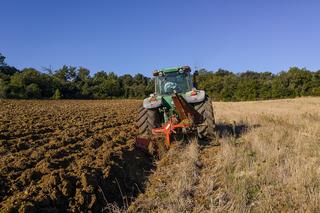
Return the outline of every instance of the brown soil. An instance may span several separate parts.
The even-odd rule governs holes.
[[[108,204],[115,202],[119,206],[128,205],[139,192],[144,190],[144,183],[153,166],[152,158],[134,149],[133,145],[136,134],[134,123],[138,106],[141,101],[129,100],[87,101],[0,101],[0,212],[59,212],[63,211],[76,212],[82,211],[87,212],[95,212],[100,211]]]

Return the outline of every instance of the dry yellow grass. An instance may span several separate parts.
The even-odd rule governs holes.
[[[214,103],[218,135],[221,143],[221,147],[208,146],[197,148],[187,147],[187,149],[175,148],[171,150],[167,159],[171,162],[159,161],[157,169],[150,179],[150,184],[145,194],[141,194],[130,210],[145,212],[153,211],[158,212],[320,212],[320,98],[300,98],[296,99],[266,101],[229,103],[219,102]],[[204,166],[198,168],[194,163],[200,160]],[[235,122],[235,131],[237,138],[233,138],[234,132],[232,126]]]
[[[216,165],[211,170],[216,173],[216,179],[208,180],[207,174],[199,178],[204,180],[198,185],[200,189],[202,184],[211,184],[215,188],[206,192],[205,206],[199,202],[197,207],[203,211],[216,212],[230,211],[241,212],[282,212],[320,212],[320,98],[298,98],[300,99],[230,103],[214,103],[219,131],[226,132],[226,124],[236,121],[240,137],[235,140],[231,137],[226,136],[222,137],[222,146],[215,157],[210,156],[205,159],[209,162],[214,160]]]
[[[150,183],[146,192],[138,197],[136,201],[128,210],[128,212],[169,212],[173,213],[178,212],[191,212],[195,204],[193,199],[194,189],[199,177],[198,170],[196,163],[199,158],[198,142],[192,141],[185,146],[181,144],[176,144],[162,160],[157,163],[157,169],[149,179]]]

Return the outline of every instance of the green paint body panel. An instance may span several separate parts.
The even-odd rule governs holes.
[[[173,107],[172,100],[172,96],[168,96],[170,95],[166,96],[162,96],[163,101],[163,105],[169,109],[172,109]]]
[[[174,112],[174,107],[172,103],[172,96],[162,96],[162,101],[163,105],[166,109],[167,113],[163,113],[164,119],[164,123],[166,123],[167,122],[169,117],[171,117],[171,116]]]
[[[173,116],[171,115],[177,115],[175,116],[179,117],[176,111],[175,107],[173,103],[172,96],[170,95],[166,95],[168,96],[161,96],[162,98],[162,102],[163,106],[166,108],[167,113],[163,113],[164,118],[164,122],[167,122],[169,117]]]
[[[157,96],[157,100],[161,100],[162,98],[163,105],[169,109],[175,108],[174,107],[172,99],[172,95],[167,95],[165,96]],[[183,97],[184,97],[188,95],[188,94],[192,92],[190,91],[186,93],[178,93]]]

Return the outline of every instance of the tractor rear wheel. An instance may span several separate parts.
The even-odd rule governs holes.
[[[194,107],[203,117],[203,123],[199,125],[198,129],[197,127],[198,137],[201,139],[214,139],[215,137],[215,122],[213,108],[211,99],[208,97],[206,97],[204,101],[200,103],[197,103]]]
[[[147,109],[142,106],[139,109],[136,125],[138,127],[139,135],[150,136],[152,133],[152,129],[160,126],[160,114],[158,110],[159,109]]]

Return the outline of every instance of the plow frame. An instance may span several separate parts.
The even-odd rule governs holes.
[[[169,150],[171,143],[171,135],[177,133],[177,130],[181,129],[183,134],[186,133],[192,133],[197,130],[197,125],[203,122],[203,118],[190,104],[185,101],[183,97],[176,93],[172,97],[173,102],[178,116],[174,115],[171,116],[166,123],[164,123],[161,127],[152,129],[152,135],[156,136],[157,135],[164,135],[165,139],[165,147]],[[149,144],[154,142],[153,141],[152,137],[136,137],[136,146],[142,149],[147,150],[149,149]]]

